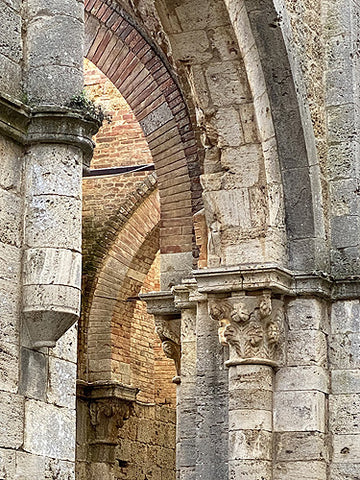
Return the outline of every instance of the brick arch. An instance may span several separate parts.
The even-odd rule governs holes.
[[[85,56],[95,64],[112,82],[119,90],[133,111],[143,130],[153,157],[158,180],[161,206],[161,236],[160,245],[162,253],[174,253],[191,252],[193,247],[193,236],[192,215],[200,209],[202,205],[199,177],[200,171],[195,138],[186,106],[179,88],[161,56],[140,31],[127,19],[119,6],[107,0],[86,0],[85,5],[85,21],[86,41]]]
[[[133,203],[131,198],[120,209],[117,229],[111,235],[112,241],[105,242],[102,255],[99,259],[94,277],[89,289],[84,296],[86,298],[79,327],[79,377],[87,381],[92,381],[111,377],[112,324],[114,312],[121,293],[121,286],[126,285],[127,278],[145,278],[154,256],[159,249],[158,234],[160,218],[158,191],[149,191]],[[137,256],[142,253],[143,245],[150,242],[152,252],[148,259],[143,256],[143,272],[139,272],[137,277],[133,275],[131,266]]]

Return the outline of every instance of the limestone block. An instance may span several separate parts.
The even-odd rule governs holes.
[[[272,368],[264,365],[237,365],[230,368],[229,373],[229,391],[238,390],[245,390],[258,389],[262,391],[272,391],[273,387],[273,375]]]
[[[22,445],[23,441],[24,404],[23,398],[17,395],[3,392],[0,392],[0,447],[13,448],[18,448]]]
[[[331,219],[332,245],[336,248],[342,248],[353,247],[357,246],[357,240],[359,235],[360,227],[360,221],[358,216],[354,215],[342,215]]]
[[[26,400],[25,407],[25,427],[24,450],[34,454],[62,460],[74,461],[75,455],[75,411],[65,408],[59,407],[34,400]],[[41,424],[41,430],[38,428]]]
[[[167,103],[162,103],[159,107],[152,111],[139,122],[141,126],[145,135],[149,135],[157,130],[168,122],[173,119],[173,115]]]
[[[221,158],[221,163],[223,167],[230,172],[233,173],[239,174],[238,181],[238,187],[249,187],[257,183],[259,179],[259,174],[262,157],[261,145],[257,144],[251,144],[233,148],[226,148],[222,149]]]
[[[75,198],[50,195],[46,195],[32,198],[27,207],[26,218],[25,241],[29,248],[40,247],[50,247],[75,250],[81,252],[81,236],[79,233],[81,230],[81,201]]]
[[[327,111],[328,128],[329,142],[332,143],[344,142],[348,140],[351,134],[355,127],[355,117],[352,103],[351,104],[343,105],[329,107]]]
[[[5,191],[0,189],[0,242],[14,246],[20,247],[21,245],[22,210],[21,199],[11,191]]]
[[[227,147],[238,147],[244,143],[244,136],[240,119],[239,112],[233,107],[230,106],[226,108],[219,108],[215,115],[214,123],[218,133],[218,145],[220,148]]]
[[[0,186],[7,190],[12,190],[19,193],[21,180],[21,167],[23,150],[20,146],[9,139],[0,135],[0,156],[2,167],[0,173]],[[0,57],[0,86],[1,84],[1,77],[2,73],[1,62],[1,54]],[[2,91],[6,91],[3,88]]]
[[[233,60],[239,58],[239,50],[236,39],[234,36],[232,29],[227,26],[221,26],[213,29],[209,34],[213,48],[215,48],[219,53],[222,60]]]
[[[288,337],[288,344],[287,348],[288,354],[288,366],[308,366],[312,365],[325,366],[327,361],[327,347],[326,336],[322,332],[315,330],[294,330],[289,332]]]
[[[332,333],[336,334],[341,333],[360,332],[360,302],[356,300],[346,300],[348,301],[336,302],[332,305],[331,318],[331,329]]]
[[[82,64],[82,48],[83,38],[82,26],[80,22],[71,16],[60,16],[50,17],[42,16],[36,18],[36,21],[30,21],[27,27],[27,42],[28,66],[29,70],[40,66],[49,65],[58,65],[75,68],[80,68]],[[73,47],[78,45],[78,49]]]
[[[33,398],[41,400],[45,400],[48,376],[48,359],[46,355],[40,352],[31,350],[27,348],[21,348],[21,372],[19,389],[19,393],[27,397]]]
[[[19,99],[22,94],[21,84],[22,78],[22,74],[21,65],[14,62],[8,58],[0,54],[0,86],[2,92]]]
[[[31,480],[39,478],[44,478],[45,472],[45,458],[43,457],[19,451],[16,454],[16,474],[14,478],[17,480]]]
[[[80,302],[80,290],[77,288],[70,287],[63,285],[24,285],[24,312],[39,311],[70,312],[76,316],[79,316]]]
[[[275,379],[275,391],[308,390],[318,391],[326,393],[329,393],[329,380],[327,372],[324,368],[316,366],[304,366],[300,367],[284,367],[277,371]]]
[[[333,446],[333,462],[346,464],[347,463],[360,464],[360,435],[334,435],[332,444]]]
[[[343,394],[360,393],[360,370],[333,370],[331,373],[331,385],[333,394]]]
[[[8,338],[5,342],[0,339],[0,381],[1,389],[9,392],[16,393],[19,380],[19,357],[18,348],[19,348],[17,343],[10,343],[9,339],[13,342],[16,342],[16,338]]]
[[[161,289],[164,291],[170,290],[172,286],[180,284],[182,279],[189,277],[192,269],[192,252],[183,252],[179,253],[161,254],[160,259],[160,267],[161,273],[160,277]]]
[[[360,336],[358,333],[352,334],[341,333],[343,334],[331,335],[329,337],[329,361],[331,366],[335,369],[355,369],[360,367]]]
[[[19,314],[20,292],[18,287],[11,282],[0,280],[0,308],[1,312],[0,319],[0,342],[7,342],[16,343],[18,338],[19,330]]]
[[[290,300],[287,306],[287,316],[289,324],[289,328],[292,330],[300,330],[304,329],[308,330],[313,329],[328,332],[327,307],[326,302],[320,299],[302,298],[297,298],[293,300]]]
[[[277,464],[274,470],[274,480],[327,480],[327,466],[325,462],[311,462],[293,462],[281,463]]]
[[[48,403],[54,403],[55,405],[67,407],[75,409],[76,395],[76,364],[63,360],[51,357],[49,359],[49,384],[47,396]]]
[[[67,105],[73,97],[79,95],[83,87],[82,74],[82,70],[76,68],[54,65],[43,66],[32,69],[30,78],[27,81],[27,89],[29,101],[35,103],[50,105]]]
[[[253,103],[247,103],[240,106],[240,116],[244,134],[244,140],[246,144],[255,144],[259,142],[258,128]]]
[[[209,40],[205,31],[200,30],[172,35],[171,42],[174,58],[178,60],[185,61],[189,63],[201,63],[209,61],[212,57]]]
[[[21,59],[22,53],[21,24],[21,18],[20,14],[16,12],[8,6],[3,3],[0,12],[0,38],[7,40],[0,43],[0,54],[11,59],[14,63],[19,63]]]
[[[348,434],[360,434],[360,394],[348,394],[346,395],[330,395],[329,402],[329,426],[331,431],[335,433]]]
[[[265,240],[262,238],[253,238],[249,240],[243,240],[240,235],[241,240],[238,244],[234,244],[234,239],[229,238],[226,245],[224,246],[223,265],[235,265],[245,263],[274,262],[279,262],[283,258],[284,248],[283,244],[275,236],[274,240],[270,238]]]
[[[59,358],[75,363],[77,362],[77,324],[75,324],[65,332],[56,343],[56,346],[49,351],[49,354],[55,357]]]
[[[82,152],[76,147],[64,145],[41,144],[43,145],[35,145],[30,148],[26,158],[26,179],[28,192],[33,196],[44,195],[55,195],[73,197],[79,199],[81,198],[82,158]]]
[[[257,480],[262,477],[265,480],[272,480],[272,466],[271,461],[255,460],[229,460],[229,478],[232,480]]]
[[[15,478],[15,451],[9,450],[11,449],[0,448],[0,478],[4,479],[5,480],[9,480]]]
[[[254,106],[256,113],[257,118],[262,119],[258,123],[259,133],[259,137],[262,141],[266,141],[274,137],[275,133],[274,127],[272,119],[272,115],[267,91],[265,89],[264,93],[258,95],[254,100]],[[263,86],[260,84],[259,89]],[[261,76],[263,75],[261,71]]]
[[[233,460],[239,460],[237,459],[248,460],[258,459],[261,460],[271,460],[272,456],[272,441],[271,443],[272,434],[269,432],[261,430],[241,430],[239,431],[231,431],[229,434],[229,458]]]
[[[45,12],[49,16],[57,16],[55,17],[66,15],[77,19],[82,22],[83,18],[83,10],[81,7],[81,3],[76,0],[63,0],[60,4],[55,0],[30,0],[28,7],[28,11],[27,11],[29,19],[38,16],[43,16]]]
[[[49,248],[35,248],[26,250],[24,258],[23,285],[33,285],[37,284],[48,285],[50,284],[55,285],[69,286],[81,288],[81,254],[70,250]]]
[[[190,1],[181,2],[175,9],[176,14],[179,20],[181,26],[184,31],[189,31],[217,27],[228,23],[225,5],[214,0],[210,0],[210,1],[194,4]]]
[[[231,108],[232,106],[240,103],[244,103],[250,100],[250,95],[245,72],[243,64],[238,62],[222,62],[220,63],[210,64],[210,66],[206,69],[205,74],[213,104],[218,107],[227,107]],[[219,125],[218,131],[221,135],[221,129]],[[235,114],[233,113],[231,118],[235,119]],[[237,117],[237,122],[239,121]]]
[[[314,431],[325,432],[325,394],[318,392],[294,392],[276,392],[274,395],[274,431],[280,432],[293,431]]]
[[[270,411],[262,410],[229,410],[229,429],[233,431],[236,430],[263,430],[271,432],[272,430],[272,414]]]
[[[14,284],[18,284],[21,271],[21,250],[18,248],[13,246],[0,243],[0,281],[3,280]],[[17,290],[16,286],[12,285],[13,289]]]
[[[231,391],[229,395],[229,410],[237,410],[248,409],[253,410],[255,404],[257,409],[261,410],[265,410],[272,411],[272,407],[273,395],[272,391],[263,391],[256,389],[252,390],[239,390]]]
[[[315,432],[286,432],[282,433],[274,433],[275,459],[279,462],[308,461],[317,461],[328,460],[329,456],[326,434]]]
[[[75,466],[73,462],[69,462],[55,459],[45,459],[45,475],[44,480],[75,480]]]
[[[331,467],[330,476],[330,480],[357,480],[359,472],[359,465],[357,464],[349,464],[343,463],[345,464],[332,464]]]

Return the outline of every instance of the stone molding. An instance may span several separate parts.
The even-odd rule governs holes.
[[[145,301],[147,305],[147,313],[154,315],[155,323],[155,330],[161,340],[163,350],[166,356],[174,361],[176,370],[176,375],[173,379],[173,383],[180,384],[181,382],[181,317],[180,310],[175,306],[173,293],[169,291],[164,291],[160,292],[153,292],[140,295],[141,300]]]
[[[89,402],[89,410],[90,422],[94,430],[94,436],[90,444],[95,444],[118,445],[118,431],[124,424],[131,414],[132,405],[136,400],[136,396],[139,390],[135,388],[115,382],[99,382],[89,383],[77,380],[77,396]]]
[[[229,360],[225,363],[226,367],[243,364],[251,364],[277,366],[284,329],[284,316],[283,301],[272,298],[271,290],[264,290],[261,295],[247,295],[243,292],[227,298],[210,298],[208,304],[209,314],[211,318],[219,323],[219,339],[221,344],[229,347]]]
[[[89,167],[95,145],[91,137],[96,134],[102,123],[96,118],[88,113],[66,107],[44,106],[31,108],[16,100],[2,94],[0,96],[0,133],[13,139],[17,142],[25,146],[37,143],[49,143],[73,145],[77,147],[83,151],[83,162],[85,167]]]

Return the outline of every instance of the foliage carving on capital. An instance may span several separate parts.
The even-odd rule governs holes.
[[[101,399],[91,403],[89,408],[90,416],[90,421],[95,433],[95,443],[117,444],[118,430],[124,425],[124,421],[128,419],[131,413],[131,403],[117,398],[108,398],[104,399]]]
[[[209,301],[209,315],[219,323],[219,339],[221,344],[229,347],[230,359],[226,362],[227,366],[247,363],[258,364],[276,365],[279,354],[283,328],[283,305],[281,300],[271,299],[271,292],[267,291],[260,296],[245,294],[224,299],[214,300]]]

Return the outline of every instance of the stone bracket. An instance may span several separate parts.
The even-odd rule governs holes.
[[[162,343],[163,350],[166,356],[174,361],[176,370],[176,375],[173,379],[174,383],[179,384],[181,381],[181,311],[175,306],[173,292],[165,291],[162,292],[153,292],[146,294],[141,294],[140,298],[147,303],[147,309],[148,313],[154,315],[155,323],[155,329]]]
[[[46,106],[32,108],[3,94],[0,94],[0,133],[13,139],[17,142],[25,146],[37,143],[61,143],[75,146],[81,149],[84,155],[83,160],[85,167],[88,167],[93,154],[94,144],[91,137],[96,134],[101,125],[100,120],[88,113],[66,107]]]

